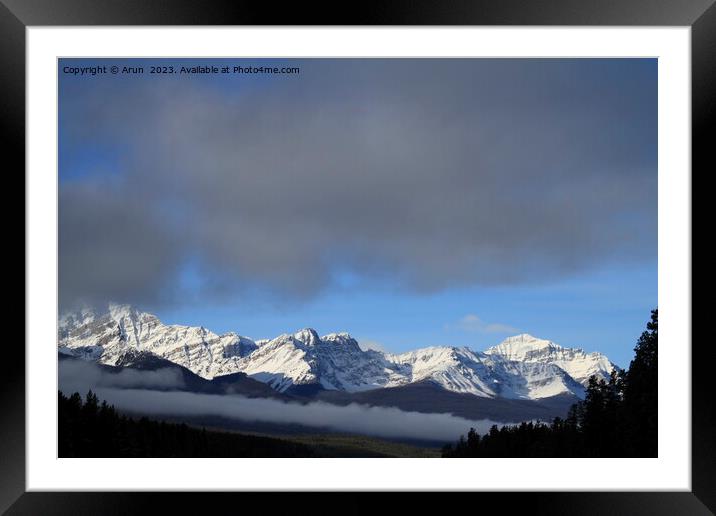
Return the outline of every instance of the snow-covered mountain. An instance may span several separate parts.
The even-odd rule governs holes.
[[[489,355],[495,355],[507,360],[522,363],[531,363],[552,364],[560,368],[581,384],[586,386],[591,375],[605,373],[607,377],[614,366],[605,355],[597,352],[587,353],[578,348],[564,348],[550,341],[536,338],[527,334],[521,334],[506,339],[498,345],[488,349],[485,353]]]
[[[536,400],[565,394],[582,397],[589,377],[595,375],[606,378],[615,366],[604,355],[560,346],[525,334],[509,338],[484,352],[455,347],[431,347],[400,354],[361,349],[355,339],[345,333],[331,334],[321,337],[312,329],[304,329],[296,333],[255,341],[234,333],[218,335],[204,328],[164,324],[155,316],[124,305],[111,305],[103,312],[87,309],[62,316],[59,326],[59,352],[110,365],[121,365],[123,356],[137,351],[148,352],[182,366],[207,379],[241,372],[282,392],[297,386],[314,386],[322,389],[355,392],[402,386],[429,380],[450,391],[489,398],[529,399]]]
[[[164,324],[154,315],[138,311],[131,306],[110,304],[106,313],[88,309],[62,316],[59,323],[59,351],[111,365],[117,365],[127,350],[147,351],[185,367],[202,377],[209,378],[236,372],[238,362],[258,347],[253,341],[231,332],[220,336],[204,328]]]

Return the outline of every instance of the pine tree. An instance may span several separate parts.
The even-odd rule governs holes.
[[[658,310],[653,310],[646,331],[642,333],[634,350],[635,355],[624,378],[624,404],[625,414],[628,419],[627,436],[627,441],[630,445],[630,455],[656,457],[658,453]]]

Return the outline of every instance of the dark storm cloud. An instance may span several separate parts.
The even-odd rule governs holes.
[[[60,274],[62,299],[110,298],[143,301],[171,300],[179,269],[190,258],[207,272],[206,289],[258,286],[299,297],[311,296],[330,284],[335,271],[350,271],[369,279],[386,279],[404,288],[428,292],[463,284],[499,284],[550,280],[612,260],[635,260],[656,255],[656,64],[644,60],[443,60],[299,61],[300,76],[262,77],[246,81],[142,81],[113,84],[68,83],[61,119],[67,149],[82,149],[82,144],[121,147],[121,171],[106,181],[97,173],[62,181],[60,200]]]
[[[159,302],[165,294],[158,286],[171,284],[178,270],[182,250],[176,238],[158,217],[149,200],[124,193],[119,196],[110,185],[92,181],[60,186],[59,199],[60,270],[59,277],[60,306],[70,306],[77,301],[85,303],[100,303],[108,299],[129,302],[139,300]]]

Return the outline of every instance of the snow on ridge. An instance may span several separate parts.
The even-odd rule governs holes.
[[[586,354],[581,349],[561,347],[550,341],[523,334],[513,336],[483,352],[464,347],[432,346],[396,354],[373,350],[364,351],[349,333],[330,333],[321,337],[313,328],[304,328],[292,334],[283,334],[271,339],[253,340],[233,332],[218,335],[205,328],[164,324],[155,316],[126,305],[112,305],[103,314],[89,309],[61,316],[58,346],[62,352],[112,365],[120,363],[124,354],[133,349],[149,352],[182,366],[207,379],[242,372],[283,392],[294,385],[316,384],[326,389],[356,391],[402,386],[429,379],[448,390],[486,397],[501,397],[521,399],[536,399],[561,394],[583,395],[583,387],[592,373],[606,377],[614,365],[601,353]]]

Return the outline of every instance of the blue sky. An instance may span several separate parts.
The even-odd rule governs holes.
[[[346,330],[361,342],[369,341],[394,352],[434,345],[457,345],[483,350],[516,333],[527,333],[552,340],[564,346],[605,353],[622,368],[628,365],[637,338],[645,328],[644,315],[657,305],[657,264],[645,265],[621,268],[611,267],[546,285],[518,286],[494,288],[472,287],[448,290],[437,294],[407,295],[384,289],[368,289],[338,288],[304,304],[284,305],[242,299],[211,305],[193,304],[183,307],[157,310],[160,318],[167,323],[202,325],[217,332],[234,331],[255,338],[263,338],[309,326],[323,334]],[[470,315],[477,316],[484,324],[476,323]],[[503,325],[505,329],[489,325]]]
[[[60,304],[68,309],[79,303],[129,302],[158,315],[164,322],[197,325],[263,339],[310,326],[323,334],[340,331],[395,352],[431,345],[461,345],[483,350],[512,334],[526,332],[567,346],[602,351],[621,366],[627,366],[635,343],[657,301],[656,210],[656,60],[211,60],[142,60],[143,74],[74,75],[62,72],[65,66],[138,65],[136,60],[61,60],[59,74]],[[150,65],[192,66],[201,65],[299,66],[296,75],[148,74]]]

